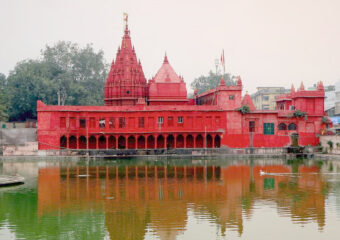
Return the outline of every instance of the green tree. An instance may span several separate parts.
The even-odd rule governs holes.
[[[40,60],[26,60],[18,63],[13,71],[11,71],[7,79],[7,87],[9,106],[9,115],[12,120],[31,118],[36,118],[36,101],[41,99],[44,103],[55,105],[59,103],[62,105],[102,105],[105,80],[107,73],[106,69],[107,65],[104,60],[102,51],[95,52],[92,46],[88,44],[84,48],[80,48],[77,44],[62,41],[52,46],[48,46],[41,51],[42,57]]]
[[[0,121],[5,121],[8,119],[8,115],[7,111],[8,107],[8,101],[7,86],[7,80],[5,75],[1,73],[0,74]]]
[[[77,44],[69,42],[61,41],[51,47],[46,45],[46,49],[42,51],[43,61],[56,67],[61,70],[63,74],[59,75],[57,80],[61,94],[65,104],[72,105],[102,105],[104,97],[103,93],[104,89],[105,79],[107,75],[107,71],[106,70],[108,66],[104,60],[104,54],[102,50],[95,52],[91,44],[87,44],[84,48],[80,48]]]
[[[222,77],[222,75],[220,74],[213,73],[211,70],[208,74],[208,76],[203,76],[203,75],[195,79],[194,80],[191,84],[191,88],[195,90],[196,89],[197,89],[199,94],[208,90],[216,88],[219,84]],[[228,85],[234,85],[235,83],[235,76],[232,76],[228,73],[224,75],[225,84]]]

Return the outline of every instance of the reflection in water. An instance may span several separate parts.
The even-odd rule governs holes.
[[[265,224],[273,224],[278,219],[288,219],[291,225],[285,225],[285,230],[298,235],[301,231],[296,231],[295,226],[313,226],[314,234],[308,235],[309,240],[327,235],[314,235],[326,233],[330,236],[330,229],[338,233],[336,225],[340,223],[340,176],[323,174],[329,172],[340,172],[340,162],[325,163],[319,162],[297,162],[289,163],[278,160],[268,162],[262,161],[238,161],[212,165],[206,167],[207,162],[194,162],[203,166],[188,164],[184,166],[177,165],[157,166],[150,164],[137,164],[132,167],[133,162],[105,166],[100,164],[85,166],[79,164],[51,162],[38,163],[14,162],[1,164],[3,173],[11,174],[20,171],[28,180],[29,184],[12,188],[0,189],[0,239],[46,239],[48,235],[61,239],[149,239],[150,237],[158,239],[197,239],[232,238],[236,237],[248,239],[255,234],[251,229],[261,227]],[[195,227],[196,222],[204,223],[203,228],[215,230],[212,236],[206,237],[203,229]],[[277,215],[267,215],[269,209],[274,210]],[[260,175],[261,171],[271,173],[270,175]],[[196,236],[188,236],[188,232],[195,232]],[[331,209],[333,215],[326,209]]]
[[[104,212],[106,230],[111,239],[143,239],[148,228],[161,239],[175,239],[186,230],[188,218],[188,209],[191,209],[197,218],[207,218],[219,226],[221,236],[225,236],[228,229],[235,231],[241,236],[244,228],[243,218],[251,219],[255,204],[264,200],[275,203],[280,216],[290,216],[292,221],[300,223],[316,222],[321,230],[325,227],[325,196],[329,190],[329,186],[323,179],[321,174],[309,174],[319,172],[321,168],[314,166],[301,166],[295,169],[287,165],[267,165],[263,166],[240,165],[227,167],[213,166],[111,166],[44,168],[39,169],[38,180],[38,215],[42,217],[55,214],[74,214],[71,212]],[[261,176],[260,171],[275,173],[291,173],[293,170],[299,174]]]

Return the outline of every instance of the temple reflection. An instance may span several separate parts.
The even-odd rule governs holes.
[[[243,231],[243,217],[251,219],[256,201],[267,200],[275,203],[279,215],[289,216],[293,222],[304,223],[313,221],[317,223],[321,230],[325,224],[325,196],[328,190],[328,186],[320,174],[315,174],[321,170],[317,167],[300,166],[296,169],[285,165],[241,165],[224,167],[214,166],[107,166],[102,167],[90,166],[78,167],[44,168],[39,170],[38,183],[38,212],[40,216],[51,214],[61,214],[71,211],[103,211],[105,215],[105,225],[111,239],[144,239],[146,232],[150,231],[162,239],[174,239],[186,230],[189,208],[196,216],[207,216],[218,225],[222,236],[229,230],[237,231],[241,235]],[[260,171],[281,174],[275,175],[260,175]]]

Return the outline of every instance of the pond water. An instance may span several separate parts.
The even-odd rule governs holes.
[[[20,174],[26,178],[26,183],[20,186],[0,188],[0,239],[161,239],[321,239],[339,239],[340,229],[340,161],[334,161],[265,159],[243,160],[224,159],[214,160],[187,160],[145,161],[130,160],[114,161],[54,161],[41,159],[32,161],[0,161],[0,174]]]

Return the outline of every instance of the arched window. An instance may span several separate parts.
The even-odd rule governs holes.
[[[278,126],[278,130],[286,130],[287,128],[287,127],[285,123],[280,123]]]
[[[297,130],[297,128],[296,124],[292,123],[291,122],[288,126],[288,130]]]

